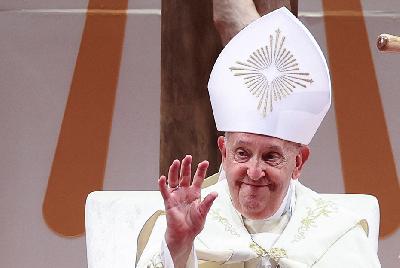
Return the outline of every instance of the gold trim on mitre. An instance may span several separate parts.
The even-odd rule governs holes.
[[[300,71],[299,63],[293,53],[284,46],[286,36],[282,35],[279,27],[275,32],[275,36],[269,35],[269,45],[267,44],[263,47],[257,49],[249,56],[245,62],[240,61],[236,61],[236,65],[229,68],[235,76],[242,76],[244,81],[244,85],[248,88],[250,93],[254,95],[258,100],[258,104],[257,108],[265,118],[269,113],[273,111],[273,104],[280,101],[291,94],[296,90],[298,86],[305,88],[313,82],[309,73]]]

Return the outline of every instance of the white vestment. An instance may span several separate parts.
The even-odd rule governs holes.
[[[368,223],[351,212],[329,200],[299,183],[295,186],[295,203],[292,209],[277,219],[266,222],[245,220],[235,209],[232,204],[226,180],[222,180],[216,184],[202,190],[202,197],[213,190],[219,193],[210,210],[203,231],[196,237],[191,255],[187,263],[187,267],[209,268],[214,267],[241,268],[266,267],[353,267],[381,267],[377,255],[367,238],[368,228]],[[166,247],[162,245],[166,227],[166,221],[165,216],[159,216],[145,248],[136,267],[174,267],[163,263],[171,256],[163,256]]]

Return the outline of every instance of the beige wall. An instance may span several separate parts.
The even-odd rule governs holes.
[[[43,218],[42,207],[74,71],[85,21],[87,2],[82,0],[66,1],[37,0],[33,1],[5,1],[0,4],[0,106],[0,211],[2,215],[0,222],[0,267],[86,267],[85,237],[67,238],[51,230]],[[155,189],[158,172],[159,154],[160,59],[161,1],[130,1],[125,31],[125,37],[104,177],[104,190],[114,190]],[[375,50],[376,35],[383,32],[400,33],[400,4],[395,0],[375,1],[362,1],[369,40],[391,145],[397,170],[400,166],[400,106],[399,73],[400,55],[382,55]],[[344,186],[334,106],[311,145],[312,156],[302,177],[304,183],[321,192],[345,192]],[[300,1],[299,16],[316,37],[326,55],[326,41],[321,1]],[[399,267],[400,233],[398,228],[395,233],[380,241],[380,257],[384,267]],[[376,152],[371,152],[371,157],[376,157]]]
[[[9,268],[32,267],[52,268],[57,267],[86,267],[85,237],[67,238],[52,231],[43,219],[42,207],[63,116],[67,100],[86,16],[87,1],[13,1],[0,2],[0,105],[0,150],[2,154],[0,161],[0,210],[2,215],[0,222],[0,266]],[[160,50],[160,27],[161,22],[160,1],[146,1],[130,1],[123,54],[120,70],[110,143],[104,182],[104,189],[149,189],[155,187],[154,178],[158,175],[159,141]]]
[[[378,52],[375,45],[377,36],[382,33],[400,34],[400,3],[396,1],[387,0],[383,1],[362,1],[364,16],[373,60],[386,122],[389,134],[390,142],[397,171],[397,175],[400,170],[400,117],[400,107],[398,103],[400,99],[400,93],[398,89],[400,81],[399,71],[400,61],[400,54],[383,54]],[[312,152],[308,165],[303,173],[303,183],[321,192],[345,192],[341,162],[341,157],[338,142],[338,136],[336,127],[335,106],[333,105],[315,138],[310,145]],[[322,3],[318,1],[299,1],[299,17],[315,36],[326,56],[327,50],[324,23],[322,16]],[[400,263],[399,257],[400,253],[400,229],[379,241],[379,255],[383,267],[398,267]],[[370,152],[370,157],[379,157],[379,152]],[[346,40],[343,40],[343,46],[346,46]],[[364,167],[367,169],[375,167]]]

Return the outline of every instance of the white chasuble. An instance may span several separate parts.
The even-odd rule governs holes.
[[[367,239],[366,231],[362,227],[364,222],[352,213],[332,202],[297,182],[294,192],[295,200],[289,202],[293,207],[285,212],[279,217],[262,221],[258,221],[243,219],[233,206],[227,188],[226,179],[202,191],[202,197],[215,190],[219,195],[210,210],[203,231],[195,238],[194,250],[190,257],[198,259],[189,261],[187,267],[211,268],[215,267],[236,268],[279,267],[297,268],[311,267],[380,267],[376,253]],[[149,241],[141,257],[137,267],[174,267],[160,262],[161,251],[160,246],[166,227],[165,219],[163,215],[157,222],[150,237]]]

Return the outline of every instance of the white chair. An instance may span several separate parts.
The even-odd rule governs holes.
[[[143,225],[155,211],[163,209],[163,202],[159,191],[98,191],[90,193],[86,202],[85,216],[87,256],[88,260],[88,268],[130,268],[135,267],[135,261],[137,245],[137,238]],[[369,239],[376,251],[378,247],[379,221],[379,207],[376,198],[368,195],[352,194],[325,194],[325,196],[361,215],[369,221]]]

